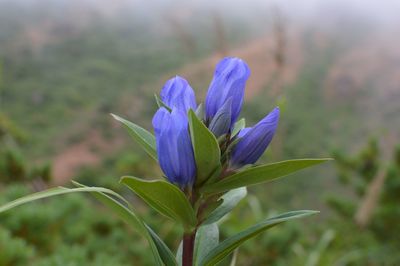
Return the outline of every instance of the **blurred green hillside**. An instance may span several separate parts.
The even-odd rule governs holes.
[[[196,92],[199,101],[203,99],[213,74],[215,63],[226,55],[241,57],[248,62],[252,72],[248,85],[242,115],[249,125],[254,124],[276,105],[281,107],[282,115],[278,131],[272,144],[262,159],[269,162],[293,158],[334,156],[339,162],[303,172],[274,183],[252,188],[250,192],[258,196],[242,203],[221,234],[226,236],[272,213],[288,209],[320,209],[322,214],[305,222],[285,225],[244,245],[238,252],[238,265],[398,265],[399,258],[387,256],[400,248],[398,241],[382,245],[393,219],[400,210],[395,206],[399,177],[393,147],[399,142],[400,118],[399,92],[400,76],[400,53],[396,46],[397,38],[391,29],[350,12],[341,16],[329,15],[320,23],[299,20],[284,9],[272,5],[245,13],[226,12],[222,9],[174,4],[156,7],[123,3],[95,5],[89,1],[2,1],[0,7],[0,204],[20,196],[55,185],[67,185],[73,179],[88,185],[106,186],[119,191],[118,178],[126,174],[156,178],[160,173],[156,166],[129,138],[118,123],[113,121],[109,113],[115,113],[151,130],[150,120],[156,108],[154,93],[158,93],[166,80],[175,75],[186,77]],[[0,216],[0,265],[122,265],[150,265],[149,254],[144,240],[134,233],[125,234],[125,225],[88,198],[81,204],[82,197],[69,196],[23,207]],[[357,172],[361,164],[348,164],[349,157],[364,147],[371,137],[376,137],[377,149],[389,156],[373,158],[377,168],[390,166],[390,176],[383,187],[376,214],[372,215],[372,226],[359,227],[353,216],[366,195],[357,191],[358,186],[343,186],[340,178],[344,171],[358,183],[359,175],[370,177],[362,182],[364,193],[376,175],[376,171]],[[177,246],[180,233],[173,223],[151,212],[136,198],[132,198],[148,221],[154,225],[171,246]],[[369,161],[369,157],[360,156],[356,161]]]

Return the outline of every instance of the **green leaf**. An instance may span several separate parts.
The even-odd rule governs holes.
[[[179,266],[182,266],[182,260],[183,246],[183,242],[181,241],[179,245],[176,253],[176,257],[175,257],[177,262]]]
[[[210,184],[215,182],[215,180],[217,180],[220,176],[223,169],[222,170],[222,165],[220,165],[211,173],[210,177],[205,181],[207,182],[204,182],[200,185]]]
[[[136,215],[132,206],[126,200],[121,197],[125,206],[119,202],[105,194],[101,192],[91,192],[91,194],[101,202],[112,210],[123,220],[134,229],[135,229],[144,236],[147,240],[149,244],[153,254],[155,260],[157,265],[177,266],[177,264],[173,254],[163,241],[159,238],[157,234]],[[72,181],[75,186],[82,187],[88,187],[86,186],[74,181]]]
[[[303,210],[297,211],[288,212],[272,218],[267,219],[239,233],[234,236],[228,238],[222,242],[216,247],[207,254],[201,261],[199,265],[204,266],[210,266],[215,265],[227,256],[234,250],[243,243],[249,239],[254,237],[263,232],[279,224],[289,220],[301,218],[307,216],[318,213],[317,211]]]
[[[204,119],[205,115],[205,109],[203,103],[200,103],[197,108],[195,112],[196,115],[199,119],[200,120]]]
[[[203,225],[197,230],[196,235],[194,251],[194,265],[199,265],[200,260],[208,253],[219,244],[219,229],[217,224],[211,224],[209,225]],[[179,266],[182,266],[182,259],[183,245],[182,241],[181,241],[176,254],[176,260]]]
[[[189,124],[191,137],[195,158],[197,169],[197,177],[196,182],[201,183],[209,178],[215,171],[220,165],[220,158],[221,154],[217,139],[215,137],[208,129],[203,122],[201,122],[193,111],[194,110],[189,110]]]
[[[224,216],[232,210],[247,194],[247,190],[245,187],[241,187],[230,191],[226,193],[221,197],[223,201],[223,203],[212,212],[211,213],[203,223],[204,224],[209,224],[214,223],[218,221]]]
[[[197,230],[196,235],[194,253],[194,264],[197,266],[201,260],[203,258],[216,247],[218,246],[219,240],[219,229],[217,223],[212,223],[214,224],[204,225],[202,226]]]
[[[120,195],[111,190],[104,188],[98,187],[76,188],[70,189],[62,187],[53,188],[35,193],[19,198],[4,205],[0,207],[0,213],[11,209],[24,204],[37,200],[49,197],[65,194],[79,192],[100,192],[108,194],[116,197],[120,199],[124,199]]]
[[[136,142],[141,145],[144,150],[153,158],[157,161],[156,143],[155,138],[151,133],[139,126],[129,121],[114,114],[110,114],[114,117],[113,118],[121,122],[127,128],[129,133]]]
[[[164,242],[149,226],[145,224],[156,246],[160,256],[165,264],[167,266],[177,266],[178,264],[173,254],[166,244]]]
[[[173,110],[168,106],[161,100],[157,94],[154,94],[156,101],[157,104],[159,108],[164,107],[166,109],[170,112]]]
[[[184,225],[185,229],[191,230],[197,224],[196,216],[192,207],[185,195],[178,187],[168,182],[161,180],[151,180],[153,181],[144,180],[134,177],[129,177],[122,177],[121,182],[127,186],[153,208],[162,214]]]
[[[207,185],[202,188],[201,192],[210,194],[215,193],[221,192],[233,189],[240,187],[253,185],[274,180],[275,179],[279,178],[303,169],[331,160],[333,160],[329,158],[325,158],[321,159],[303,159],[291,160],[268,164],[249,168],[237,173],[227,177],[219,182]]]
[[[223,198],[215,199],[215,197],[211,197],[213,198],[210,198],[211,202],[207,202],[207,204],[202,206],[201,212],[199,213],[198,218],[200,224],[204,224],[204,222],[210,215],[213,212],[223,203]]]
[[[245,119],[243,118],[239,120],[235,123],[235,124],[231,134],[232,138],[233,137],[237,135],[241,129],[245,128]]]

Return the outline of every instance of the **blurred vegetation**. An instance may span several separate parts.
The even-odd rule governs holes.
[[[400,261],[400,257],[396,251],[400,246],[400,240],[395,232],[399,231],[400,208],[399,204],[400,196],[400,146],[395,147],[389,159],[383,160],[379,143],[376,139],[372,139],[354,156],[348,156],[340,152],[334,152],[337,163],[339,181],[345,186],[350,188],[349,195],[332,195],[327,198],[327,203],[337,215],[331,222],[336,227],[348,220],[348,226],[339,227],[344,234],[340,241],[347,253],[342,260],[351,263],[355,263],[366,265],[395,265]],[[359,237],[354,237],[355,231]],[[389,258],[386,254],[392,254]]]
[[[132,17],[128,11],[113,19],[97,14],[81,14],[74,23],[58,6],[44,14],[43,6],[24,8],[14,4],[0,10],[0,204],[59,183],[54,171],[56,157],[70,147],[88,143],[94,154],[98,155],[98,163],[75,169],[71,178],[87,185],[104,186],[126,194],[117,181],[121,175],[133,175],[153,178],[161,175],[157,165],[134,145],[122,131],[115,127],[108,113],[117,113],[148,128],[155,108],[153,94],[160,90],[159,79],[174,74],[180,68],[210,56],[222,56],[265,33],[274,36],[268,29],[253,26],[265,25],[265,21],[254,18],[250,22],[243,17],[206,16],[207,11],[200,12],[196,21],[186,24],[177,17],[148,18]],[[357,48],[369,32],[364,29],[356,34],[332,30],[324,32],[322,45],[318,28],[309,26],[298,40],[303,62],[293,82],[287,83],[278,80],[290,68],[291,59],[284,50],[275,51],[281,73],[271,73],[275,78],[244,103],[242,116],[252,125],[278,104],[281,108],[282,116],[276,137],[262,160],[271,161],[293,158],[334,155],[337,169],[327,167],[301,173],[282,181],[251,189],[248,199],[242,202],[222,228],[221,237],[226,237],[265,217],[290,208],[322,210],[321,215],[314,220],[285,224],[247,243],[237,251],[237,265],[400,265],[400,241],[396,233],[400,231],[400,147],[390,152],[380,147],[380,139],[368,141],[369,136],[379,134],[393,126],[385,118],[393,118],[393,111],[382,117],[368,111],[361,99],[370,99],[374,92],[372,87],[360,92],[349,86],[336,99],[325,85],[339,56]],[[89,197],[71,195],[24,206],[0,216],[0,265],[152,265],[146,241]],[[130,197],[139,211],[171,247],[178,247],[180,232],[173,223],[148,210],[137,197]],[[377,176],[383,176],[383,182],[366,222],[357,220],[356,216]],[[208,74],[201,73],[194,82],[199,95],[204,93],[213,70],[208,68]],[[281,46],[290,47],[290,40],[284,39],[286,22],[281,16],[275,29]],[[93,131],[100,134],[102,142],[93,146]],[[52,30],[36,31],[50,25]],[[357,21],[356,27],[363,27],[362,22]],[[170,25],[170,32],[161,26]]]

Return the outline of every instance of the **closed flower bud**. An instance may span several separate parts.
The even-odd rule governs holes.
[[[213,132],[216,137],[219,137],[223,135],[223,134],[227,134],[230,130],[232,125],[231,124],[231,112],[232,98],[229,98],[225,103],[218,111],[213,118],[209,126],[210,131]]]
[[[238,135],[240,139],[232,151],[230,164],[233,168],[237,168],[249,164],[254,164],[262,155],[270,143],[275,133],[278,124],[280,111],[277,106],[275,109],[253,127],[251,128],[246,128],[241,130]]]
[[[178,184],[182,187],[193,184],[196,172],[196,167],[192,145],[188,129],[188,121],[186,113],[176,108],[173,109],[171,113],[169,111],[162,107],[156,113],[153,118],[152,123],[155,131],[156,145],[159,163],[162,170],[170,182]]]
[[[227,57],[219,62],[216,68],[214,76],[207,93],[205,102],[206,118],[207,121],[211,122],[214,117],[217,113],[224,105],[229,98],[232,98],[231,109],[231,126],[235,123],[240,113],[243,101],[246,82],[250,75],[250,71],[247,65],[242,59]]]
[[[187,114],[188,110],[191,109],[196,110],[197,106],[194,92],[187,81],[181,77],[177,76],[167,81],[161,91],[160,96],[161,100],[170,108],[173,109],[175,108]]]

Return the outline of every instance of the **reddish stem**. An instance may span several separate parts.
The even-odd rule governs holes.
[[[185,233],[183,237],[183,245],[182,262],[182,266],[193,266],[194,245],[195,243],[196,229],[193,232],[189,233]]]

